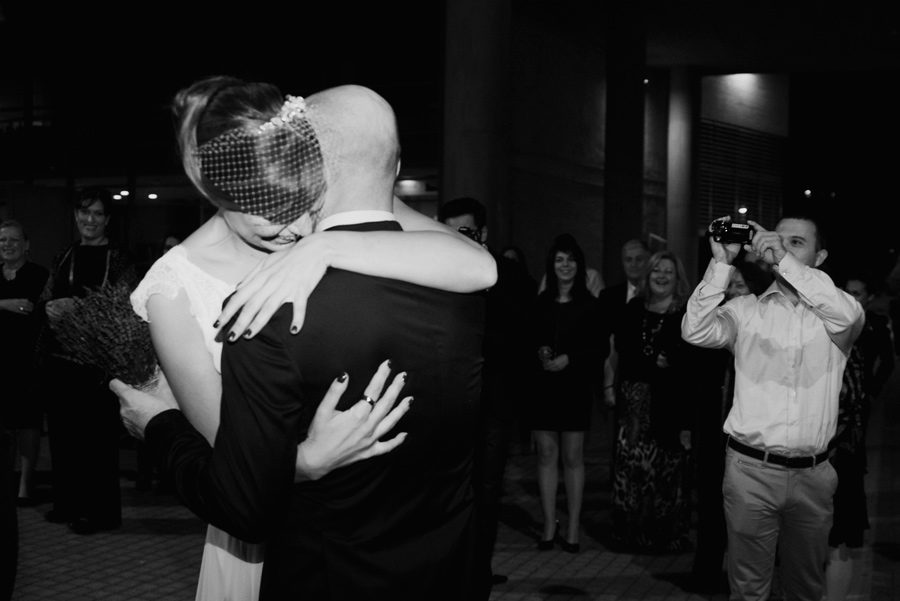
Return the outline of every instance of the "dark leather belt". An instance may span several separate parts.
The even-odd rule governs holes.
[[[827,460],[830,454],[829,449],[817,455],[811,456],[789,457],[768,452],[743,444],[729,437],[728,442],[728,446],[740,453],[764,462],[770,463],[790,468],[811,468]]]

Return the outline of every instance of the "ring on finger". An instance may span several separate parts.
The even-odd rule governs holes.
[[[376,402],[373,398],[367,395],[364,395],[360,400],[364,401],[369,404],[369,406],[373,408]]]

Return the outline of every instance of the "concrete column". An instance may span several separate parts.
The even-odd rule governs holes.
[[[667,247],[683,260],[687,272],[692,279],[697,270],[696,205],[692,196],[693,189],[692,185],[693,145],[695,116],[694,87],[687,69],[678,67],[671,69],[669,80],[670,84],[669,95],[667,157]]]
[[[610,3],[607,13],[607,92],[606,119],[603,270],[608,285],[622,281],[624,277],[621,266],[621,245],[630,238],[645,236],[643,224],[644,134],[644,80],[646,63],[646,34],[643,19],[643,1]]]
[[[472,196],[483,202],[488,211],[490,241],[493,248],[507,238],[510,206],[507,196],[508,168],[508,116],[510,4],[510,0],[453,0],[447,2],[445,63],[443,156],[441,178],[441,202],[460,196]]]

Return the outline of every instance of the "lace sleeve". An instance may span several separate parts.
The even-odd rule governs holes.
[[[171,249],[154,263],[130,297],[133,309],[138,316],[149,322],[147,304],[153,295],[161,294],[170,299],[174,299],[182,290],[186,296],[191,316],[196,320],[216,370],[220,370],[221,344],[215,338],[217,332],[212,326],[226,296],[233,291],[233,286],[212,276],[190,261],[186,250],[180,245]]]
[[[179,291],[183,286],[177,272],[168,262],[160,260],[153,264],[139,284],[132,293],[130,298],[134,312],[145,321],[149,322],[147,304],[152,295],[161,294],[173,300],[177,295]]]

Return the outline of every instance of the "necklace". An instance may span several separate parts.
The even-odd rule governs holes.
[[[655,346],[657,335],[661,330],[664,320],[664,314],[654,314],[654,323],[650,325],[648,317],[651,312],[645,310],[642,319],[641,337],[642,341],[642,353],[647,357],[653,357],[658,353]]]

